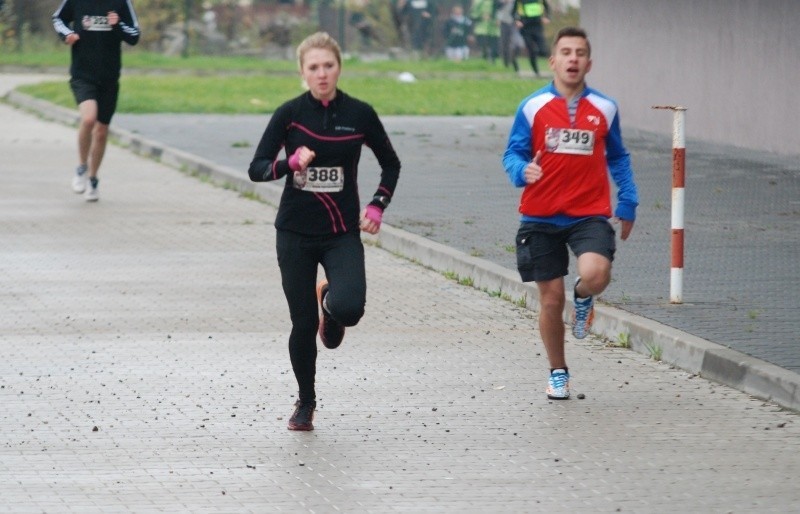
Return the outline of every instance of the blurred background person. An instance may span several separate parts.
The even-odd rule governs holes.
[[[544,25],[550,22],[550,7],[547,0],[516,0],[515,15],[517,21],[517,25],[526,47],[531,67],[534,73],[537,78],[541,77],[537,61],[538,57],[547,57],[549,54],[548,47],[545,41],[544,32]]]
[[[516,4],[516,0],[498,0],[497,17],[500,28],[500,34],[499,49],[505,68],[512,67],[515,72],[519,71],[517,60],[518,49],[524,44],[517,28],[514,16],[514,9]]]
[[[451,14],[444,24],[445,52],[446,57],[452,61],[462,61],[468,59],[470,51],[469,44],[472,38],[472,20],[464,15],[464,11],[461,5],[455,4],[451,10]]]
[[[500,29],[497,17],[497,5],[496,0],[474,0],[469,14],[474,22],[473,34],[474,33],[477,45],[480,49],[483,58],[492,63],[496,62],[498,55],[498,47],[500,35]]]
[[[431,34],[431,28],[436,16],[436,8],[434,0],[407,0],[403,9],[403,13],[407,20],[409,27],[412,49],[421,54],[429,54],[429,49]]]

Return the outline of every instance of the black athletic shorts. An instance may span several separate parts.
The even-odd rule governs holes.
[[[588,252],[598,253],[613,261],[616,246],[614,229],[606,218],[589,218],[571,226],[560,226],[546,223],[522,222],[516,238],[517,267],[523,282],[535,282],[551,280],[568,275],[569,258],[568,247],[578,257],[582,254]]]
[[[116,109],[119,91],[119,82],[115,82],[106,84],[101,84],[78,78],[71,78],[70,85],[77,104],[81,103],[88,100],[96,100],[98,107],[97,122],[109,125]]]

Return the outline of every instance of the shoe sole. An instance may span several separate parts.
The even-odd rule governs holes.
[[[570,396],[560,397],[562,396],[552,396],[548,394],[547,397],[548,399],[553,400],[569,400],[570,398]]]
[[[291,424],[287,426],[287,429],[291,431],[313,431],[314,429],[313,425],[309,426],[297,425],[291,425]]]

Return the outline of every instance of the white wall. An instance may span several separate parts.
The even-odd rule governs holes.
[[[581,24],[588,32],[593,48],[593,68],[587,79],[590,85],[617,99],[620,105],[622,125],[657,132],[670,133],[673,128],[671,112],[650,109],[655,104],[679,104],[686,107],[686,137],[791,155],[800,154],[800,0],[581,0]]]

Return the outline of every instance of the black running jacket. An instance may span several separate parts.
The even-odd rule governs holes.
[[[285,178],[285,183],[275,223],[276,228],[313,236],[333,235],[358,230],[361,207],[358,185],[358,166],[363,145],[369,146],[381,167],[380,182],[374,194],[365,203],[384,209],[391,201],[399,176],[401,164],[386,132],[374,109],[368,104],[337,90],[336,97],[326,105],[307,92],[281,105],[271,117],[248,170],[250,179],[257,183]],[[315,151],[316,156],[309,166],[321,170],[341,169],[345,178],[340,192],[313,192],[297,188],[293,171],[289,168],[288,159],[300,145]],[[279,157],[282,148],[286,153]]]
[[[86,80],[90,82],[104,84],[115,82],[119,79],[121,68],[121,41],[133,45],[137,44],[140,36],[138,22],[130,0],[63,0],[52,16],[54,28],[63,41],[71,33],[76,32],[80,39],[70,47],[72,58],[70,72],[72,77]],[[119,14],[120,22],[113,26],[108,23],[107,16],[111,10]]]

